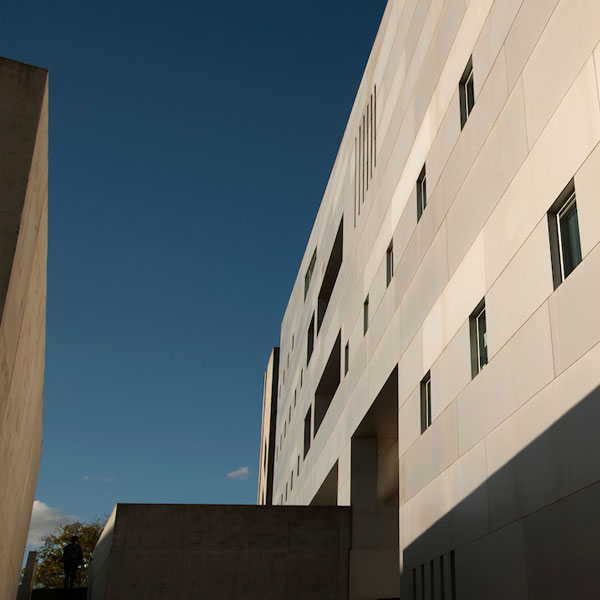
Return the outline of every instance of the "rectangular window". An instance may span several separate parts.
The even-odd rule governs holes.
[[[426,207],[427,203],[426,175],[426,165],[424,165],[420,173],[416,183],[417,201],[417,221],[419,221]]]
[[[297,458],[297,477],[299,476],[300,468],[300,455],[298,455]]]
[[[582,260],[575,189],[573,180],[571,180],[549,211],[548,216],[554,289],[563,282]]]
[[[315,249],[305,275],[304,296],[304,300],[306,298],[312,277],[314,270],[316,262],[316,249]]]
[[[472,370],[472,377],[475,377],[484,367],[488,363],[487,340],[486,315],[485,310],[485,299],[483,299],[470,317],[471,360]]]
[[[344,372],[345,376],[348,372],[349,368],[349,342],[345,345],[344,358]]]
[[[393,270],[393,239],[390,243],[386,252],[386,287],[389,286],[393,276],[394,271]]]
[[[309,408],[304,421],[304,458],[305,458],[310,448],[311,442],[311,406]]]
[[[420,387],[421,417],[421,434],[430,426],[432,421],[431,412],[431,379],[430,372],[428,372],[421,382]]]
[[[300,378],[300,388],[302,388],[303,382],[303,369],[301,369]]]
[[[369,296],[367,296],[364,302],[363,311],[363,334],[367,334],[366,333],[368,329],[369,317]]]
[[[297,390],[295,390],[294,393],[294,408],[296,407],[297,397]]]
[[[290,491],[294,490],[293,489],[294,473],[292,469],[291,473],[290,484]]]
[[[459,88],[460,106],[461,128],[462,129],[466,123],[468,117],[473,109],[475,101],[474,93],[473,66],[471,55],[460,81]]]
[[[307,365],[308,365],[313,352],[314,346],[314,312],[309,325],[307,336]]]

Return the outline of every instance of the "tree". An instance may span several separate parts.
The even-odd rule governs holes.
[[[47,588],[63,587],[64,575],[64,569],[62,561],[64,546],[70,542],[72,536],[78,536],[83,551],[84,561],[84,566],[78,569],[77,585],[84,587],[88,585],[88,567],[91,553],[97,542],[105,523],[97,520],[89,523],[76,522],[57,527],[53,533],[43,538],[43,545],[39,552],[39,562],[36,579],[36,587]]]

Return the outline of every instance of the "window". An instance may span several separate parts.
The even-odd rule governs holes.
[[[307,337],[307,364],[308,366],[314,347],[314,312],[309,326]]]
[[[369,296],[367,296],[364,302],[363,311],[363,334],[366,334],[368,327],[369,313],[368,315],[369,301]]]
[[[287,503],[288,493],[288,485],[286,481],[285,494],[285,500]]]
[[[317,334],[318,334],[326,312],[342,264],[343,254],[343,217],[340,223],[329,259],[326,268],[321,288],[318,295],[317,320]]]
[[[300,468],[300,455],[298,455],[297,458],[297,477],[299,476]]]
[[[485,309],[485,300],[482,300],[476,309],[472,314],[470,318],[471,357],[472,373],[472,377],[475,377],[484,367],[488,362],[487,341],[486,316]]]
[[[297,390],[294,390],[294,408],[296,407],[297,397]]]
[[[451,552],[440,556],[430,560],[429,564],[424,563],[412,569],[412,583],[413,591],[412,598],[415,600],[428,600],[431,598],[440,598],[448,600],[456,600],[455,553],[453,549]],[[436,569],[436,562],[439,567]]]
[[[302,388],[303,382],[303,369],[301,369],[300,378],[300,388]]]
[[[468,62],[459,84],[460,109],[461,125],[461,130],[465,125],[468,117],[473,109],[475,101],[474,94],[472,55]]]
[[[320,380],[315,391],[314,435],[316,435],[340,384],[341,362],[341,330],[337,337],[326,364]]]
[[[348,374],[349,364],[349,342],[345,345],[344,356],[344,375]]]
[[[292,337],[291,348],[293,352],[294,348],[295,337],[293,333]]]
[[[421,382],[420,387],[421,417],[421,434],[432,424],[431,405],[431,379],[430,372],[428,372]]]
[[[314,270],[316,262],[316,249],[315,249],[305,275],[304,296],[304,300],[306,298],[312,277]]]
[[[427,203],[426,176],[426,167],[424,164],[416,183],[417,201],[417,221],[419,221],[426,207]]]
[[[290,493],[293,489],[294,473],[292,469],[291,473],[290,484]]]
[[[291,423],[291,415],[292,407],[290,406],[288,410],[288,422]]]
[[[393,276],[393,239],[390,243],[386,252],[386,287],[389,286]]]
[[[304,458],[305,458],[310,448],[311,440],[311,407],[309,407],[308,411],[305,418],[304,425]]]
[[[572,179],[552,207],[548,214],[549,229],[554,287],[556,289],[569,275],[582,260],[575,190]]]

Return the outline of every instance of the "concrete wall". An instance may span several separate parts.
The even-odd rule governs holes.
[[[349,509],[333,507],[296,507],[117,504],[109,523],[109,531],[101,536],[90,567],[90,600],[162,600],[203,597],[224,600],[281,600],[346,600],[348,596],[348,556],[351,539],[351,514]]]
[[[588,537],[570,532],[571,509],[587,515],[590,531],[596,531],[600,518],[591,489],[600,481],[599,413],[587,399],[600,384],[600,150],[600,3],[595,0],[389,0],[281,325],[280,355],[291,358],[280,366],[274,498],[280,501],[299,455],[302,463],[287,504],[310,504],[334,465],[338,465],[338,504],[354,502],[352,438],[394,368],[398,373],[398,497],[400,564],[405,592],[411,594],[413,573],[423,574],[426,596],[440,579],[440,557],[445,556],[445,578],[454,570],[458,597],[494,597],[492,571],[509,556],[500,572],[508,582],[531,582],[500,597],[549,597],[569,583],[585,597],[598,589],[591,576],[576,568],[568,577],[557,550],[546,548],[547,566],[555,575],[553,591],[536,585],[532,567],[541,538],[528,524],[548,513],[554,539],[571,546],[581,538],[580,560],[600,562],[600,549]],[[576,194],[583,262],[555,289],[553,281],[548,213],[572,178]],[[333,344],[341,331],[342,349],[348,344],[349,363],[305,459],[302,454],[305,416],[315,401],[315,393]],[[343,262],[309,362],[307,358],[307,336],[329,255],[342,215],[344,226]],[[472,378],[469,317],[485,298],[489,364]],[[476,104],[461,129],[459,81],[471,56]],[[431,426],[421,431],[420,382],[431,372]],[[426,165],[427,206],[418,220],[416,181]],[[392,242],[394,275],[387,285],[385,253]],[[312,280],[305,298],[305,276],[315,250],[317,258]],[[447,535],[435,523],[447,523],[460,516]],[[369,298],[368,329],[364,329],[364,301]],[[365,146],[363,125],[373,119]],[[505,551],[493,553],[502,534]],[[366,590],[355,597],[370,599]]]
[[[48,106],[47,71],[5,59],[0,58],[0,312],[0,492],[0,598],[15,598],[30,520],[38,474],[41,451],[45,334],[47,227]]]

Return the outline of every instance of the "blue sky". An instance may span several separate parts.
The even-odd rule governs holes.
[[[69,514],[87,520],[110,512],[116,502],[255,503],[263,374],[271,347],[278,344],[280,322],[385,5],[385,0],[258,1],[204,2],[101,2],[3,0],[0,12],[0,54],[50,70],[49,237],[46,363],[43,453],[36,496],[51,524]],[[248,476],[226,477],[246,466]]]

